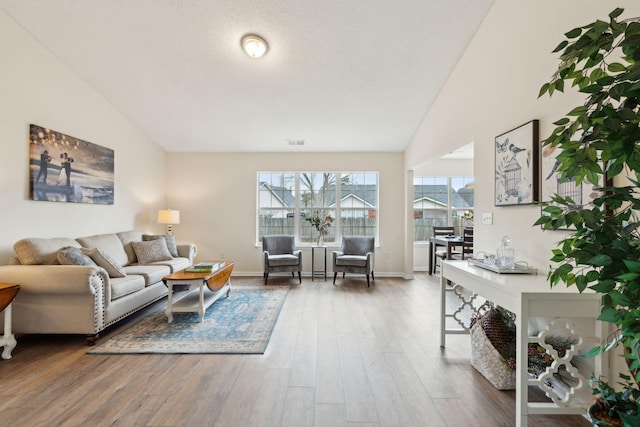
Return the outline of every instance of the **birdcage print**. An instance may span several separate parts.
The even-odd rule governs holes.
[[[522,170],[520,165],[514,157],[507,164],[504,170],[505,182],[505,192],[510,196],[518,196],[518,186],[521,180]]]
[[[574,203],[570,207],[582,207],[582,196],[583,192],[582,187],[583,184],[576,185],[576,178],[572,177],[567,179],[562,179],[560,174],[558,174],[557,179],[557,194],[562,197],[566,198],[570,198]]]

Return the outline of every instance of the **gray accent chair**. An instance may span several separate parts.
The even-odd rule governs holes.
[[[334,286],[338,272],[343,272],[343,279],[346,273],[366,274],[367,280],[367,286],[370,286],[369,275],[375,281],[374,272],[374,237],[362,236],[342,237],[342,246],[341,251],[333,251],[333,269],[334,275],[333,282]]]
[[[299,281],[301,284],[302,252],[295,249],[295,243],[294,236],[286,235],[267,235],[262,237],[264,273],[264,284],[267,284],[269,273],[274,272],[291,272],[294,278],[296,271],[298,273]]]

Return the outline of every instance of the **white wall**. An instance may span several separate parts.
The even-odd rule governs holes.
[[[415,177],[422,176],[474,176],[473,169],[474,163],[473,159],[447,159],[435,158],[423,162],[418,165],[413,164],[414,174]]]
[[[145,135],[136,128],[107,101],[70,71],[4,13],[0,11],[0,134],[3,162],[0,172],[0,195],[3,202],[0,221],[0,264],[5,264],[12,254],[14,242],[25,237],[79,236],[125,230],[138,227],[152,231],[162,230],[155,223],[155,211],[164,205],[164,152]],[[36,124],[115,150],[115,205],[98,205],[29,201],[29,123]]]
[[[235,260],[234,274],[262,274],[261,247],[256,247],[256,186],[257,171],[280,171],[303,172],[332,171],[379,171],[380,197],[379,204],[380,237],[376,244],[376,271],[381,275],[404,275],[404,238],[401,232],[404,221],[404,173],[402,153],[169,153],[167,159],[167,199],[168,207],[181,210],[181,224],[173,227],[178,241],[198,241],[198,260],[225,258]],[[303,255],[304,272],[311,271],[310,249],[306,249]],[[330,257],[332,248],[328,248],[328,264],[332,263]]]
[[[550,53],[563,38],[565,32],[599,18],[606,20],[609,12],[618,6],[626,8],[623,17],[640,15],[640,2],[629,0],[613,3],[596,0],[544,0],[533,2],[497,0],[416,133],[405,153],[405,166],[409,169],[423,169],[426,162],[472,140],[475,147],[474,171],[475,179],[475,217],[480,219],[483,212],[493,212],[494,225],[483,225],[476,219],[474,237],[477,250],[495,252],[502,235],[510,235],[517,259],[527,261],[544,272],[548,269],[551,250],[562,236],[562,232],[543,232],[532,225],[541,213],[538,206],[494,207],[494,137],[534,119],[540,120],[540,136],[543,140],[553,129],[552,123],[585,98],[574,94],[557,94],[552,98],[537,98],[540,86],[547,81],[558,66],[557,55]]]

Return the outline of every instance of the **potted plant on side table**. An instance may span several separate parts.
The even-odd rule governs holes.
[[[553,124],[557,126],[544,143],[545,147],[559,149],[556,166],[561,181],[575,180],[576,185],[586,184],[598,187],[599,195],[590,206],[578,206],[572,198],[553,195],[552,202],[544,204],[542,216],[535,223],[546,229],[570,229],[574,230],[560,241],[552,253],[555,264],[547,276],[552,287],[561,283],[577,287],[582,293],[587,287],[602,295],[600,320],[614,324],[616,331],[587,355],[596,355],[622,345],[631,376],[620,375],[624,381],[618,384],[619,392],[603,378],[592,378],[593,395],[599,395],[611,416],[619,418],[623,425],[640,426],[638,385],[640,377],[640,223],[637,216],[640,206],[640,17],[620,19],[623,9],[615,9],[609,16],[608,22],[600,20],[565,33],[566,38],[553,51],[560,54],[560,65],[550,81],[542,86],[539,96],[563,91],[568,82],[586,97],[584,104],[578,105]],[[593,420],[594,425],[611,425],[605,421]]]

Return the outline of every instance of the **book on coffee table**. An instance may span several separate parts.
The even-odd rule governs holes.
[[[201,262],[189,267],[185,268],[184,272],[193,273],[206,273],[214,271],[219,269],[224,263],[214,262]]]

